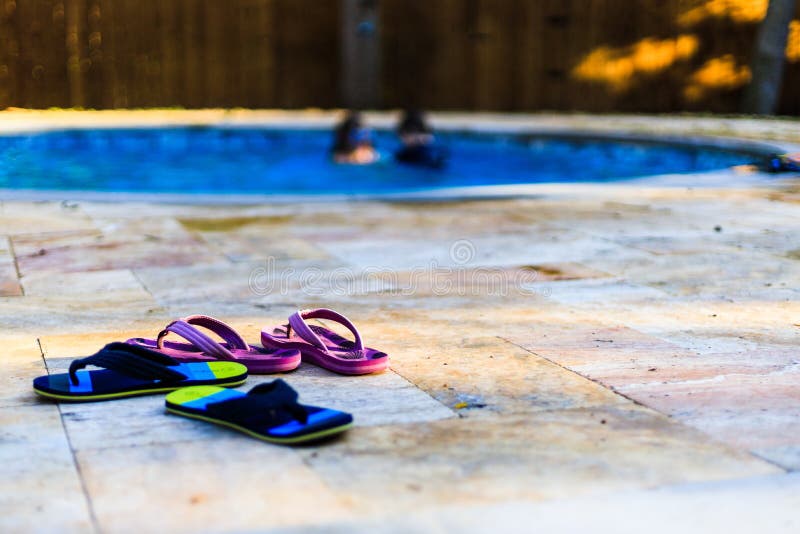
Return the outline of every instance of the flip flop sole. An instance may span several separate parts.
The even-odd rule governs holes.
[[[236,361],[246,366],[251,374],[271,374],[292,371],[298,368],[301,363],[301,357],[299,352],[297,356],[290,359],[281,359],[277,361],[252,359],[254,360],[240,360]]]
[[[287,445],[307,443],[324,439],[346,431],[353,426],[352,422],[342,425],[325,429],[311,433],[293,437],[277,437],[265,435],[227,421],[186,411],[167,405],[166,410],[167,412],[185,417],[204,421],[222,426],[224,426],[265,442]]]
[[[339,360],[323,354],[313,349],[301,350],[303,361],[343,375],[359,375],[375,373],[383,371],[389,368],[389,358],[387,357],[377,359],[365,360]]]
[[[245,366],[251,374],[270,374],[291,371],[297,368],[301,363],[301,357],[298,351],[282,349],[262,349],[252,346],[252,351],[248,352],[238,350],[234,350],[235,361]],[[187,343],[166,341],[164,348],[158,348],[156,340],[141,338],[130,338],[126,343],[155,350],[182,362],[201,362],[224,361],[196,350],[191,350],[193,346]],[[222,343],[222,347],[229,348],[226,343]],[[276,352],[283,353],[276,355],[271,354]]]
[[[180,385],[160,388],[146,388],[117,392],[92,395],[66,395],[49,392],[33,387],[34,392],[40,396],[61,401],[76,402],[106,400],[142,396],[159,393],[171,392],[186,387],[190,386],[186,384],[178,384]],[[236,387],[242,385],[246,382],[246,377],[235,381],[227,382],[215,382],[206,384],[224,387]],[[191,385],[204,385],[199,382]]]

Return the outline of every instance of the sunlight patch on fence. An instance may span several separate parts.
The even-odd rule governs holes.
[[[749,67],[737,64],[736,60],[730,53],[720,57],[710,59],[691,76],[690,82],[684,90],[684,96],[691,101],[700,100],[710,92],[714,91],[735,89],[744,85],[750,81],[751,75]]]
[[[708,0],[702,4],[684,11],[677,18],[678,24],[684,27],[691,27],[710,19],[727,18],[738,23],[757,23],[763,19],[767,11],[768,0]]]
[[[699,40],[695,35],[684,34],[673,38],[661,40],[648,37],[628,46],[622,47],[601,46],[589,53],[573,70],[573,77],[580,80],[606,84],[613,92],[623,92],[633,85],[637,76],[656,74],[669,68],[678,62],[687,60],[695,55],[699,47]]]
[[[786,48],[786,57],[789,62],[800,62],[800,20],[793,20],[790,25],[790,30]]]

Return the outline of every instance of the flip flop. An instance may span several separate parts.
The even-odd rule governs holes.
[[[107,345],[94,355],[74,360],[70,365],[68,373],[41,376],[33,379],[33,389],[39,395],[56,400],[77,402],[113,399],[171,391],[187,386],[237,386],[243,384],[247,377],[247,367],[234,362],[211,362],[183,363],[155,351],[121,342],[115,342]],[[83,369],[90,365],[103,369],[89,371]]]
[[[373,349],[364,347],[360,335],[352,322],[342,315],[332,310],[322,308],[313,310],[301,310],[289,317],[288,324],[274,328],[272,334],[262,330],[261,337],[263,345],[279,349],[296,349],[302,353],[302,359],[324,368],[341,374],[356,375],[378,372],[388,368],[389,358],[387,354]],[[305,320],[314,318],[334,321],[346,327],[354,336],[354,341],[350,341],[340,336],[331,330],[320,326],[308,325]]]
[[[223,322],[211,317],[202,315],[193,315],[171,322],[161,331],[155,340],[142,338],[133,338],[125,341],[130,344],[155,350],[182,362],[234,361],[245,365],[251,374],[266,374],[295,370],[301,364],[301,356],[299,351],[295,349],[253,347],[247,344],[235,330]],[[225,341],[221,344],[199,330],[195,326],[204,328],[218,335]],[[170,333],[174,333],[185,339],[189,343],[169,341],[163,339]]]
[[[298,393],[281,379],[253,387],[248,393],[211,386],[199,386],[182,388],[167,395],[165,401],[167,412],[228,427],[258,439],[279,444],[299,444],[323,439],[345,431],[352,426],[352,415],[332,409],[303,405],[297,402]]]

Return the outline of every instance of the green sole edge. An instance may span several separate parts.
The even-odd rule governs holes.
[[[319,431],[314,433],[296,437],[284,438],[270,437],[257,433],[245,428],[229,422],[173,409],[167,406],[166,411],[173,414],[189,418],[200,420],[227,427],[245,434],[262,441],[278,444],[299,444],[314,441],[346,431],[353,426],[352,422],[345,425]]]
[[[136,390],[98,395],[78,396],[73,396],[54,394],[40,390],[34,387],[34,392],[41,396],[52,399],[74,402],[78,402],[114,399],[148,395],[158,393],[171,392],[188,386],[181,385],[176,387]],[[217,383],[204,385],[211,385],[225,387],[236,387],[242,385],[246,382],[246,376],[245,378],[234,382]]]

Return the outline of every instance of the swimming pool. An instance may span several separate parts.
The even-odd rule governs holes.
[[[609,182],[656,175],[703,172],[753,162],[753,153],[693,145],[511,134],[441,133],[437,139],[450,150],[450,162],[444,170],[423,169],[394,163],[392,153],[398,143],[391,132],[377,132],[374,137],[383,160],[371,166],[336,165],[329,160],[330,131],[239,127],[168,127],[162,128],[64,130],[0,136],[0,189],[22,191],[73,191],[223,195],[378,195],[475,186],[579,182]]]

